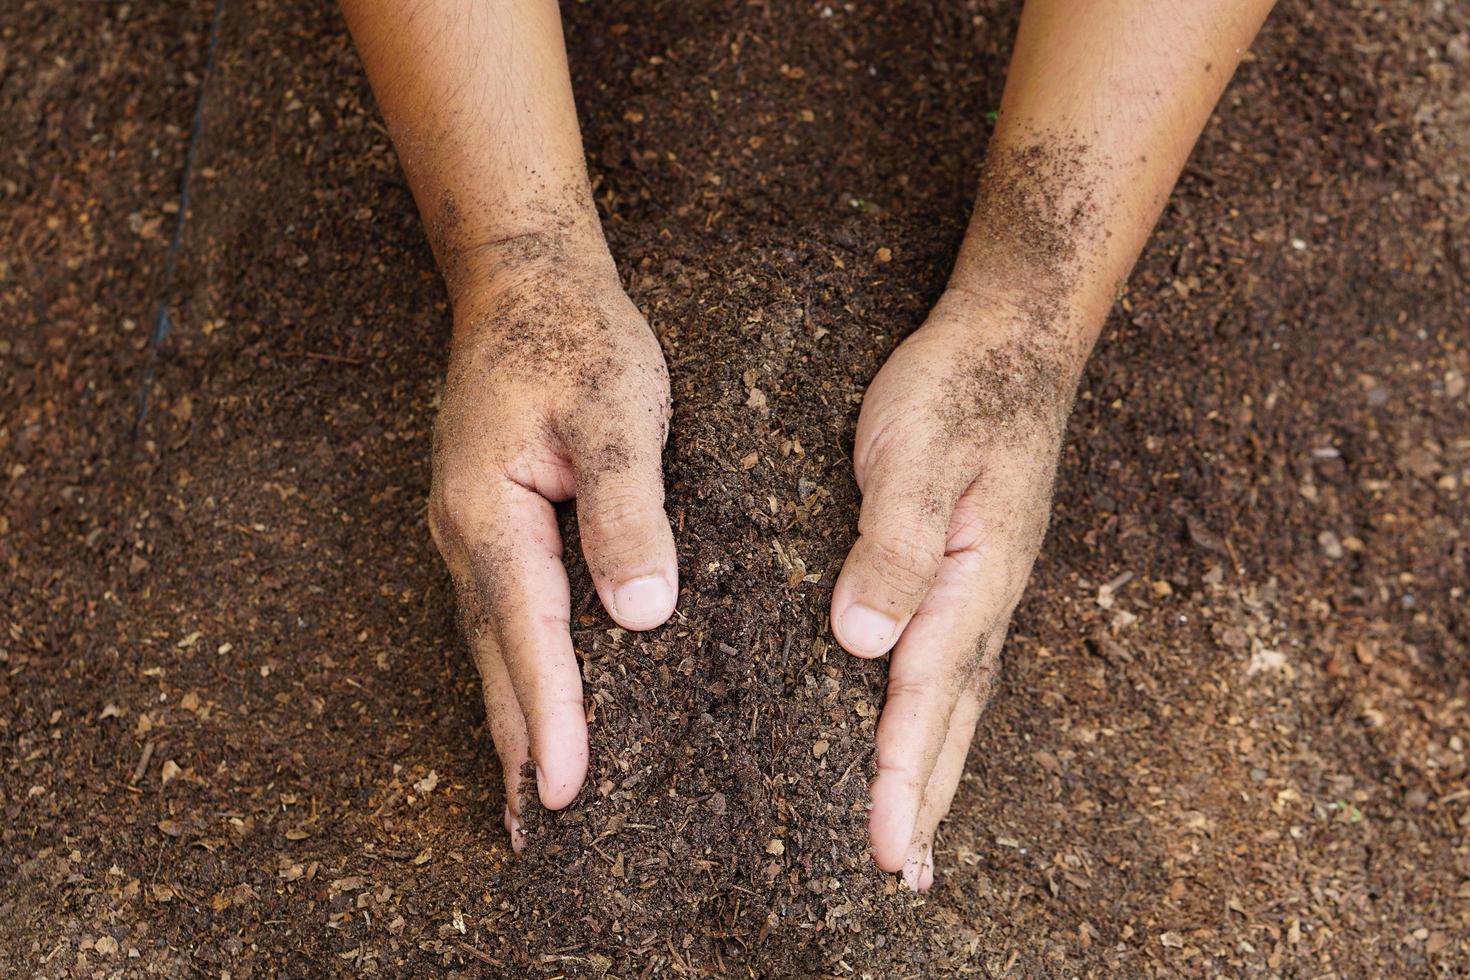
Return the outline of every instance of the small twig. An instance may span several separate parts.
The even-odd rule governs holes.
[[[860,758],[854,758],[847,767],[840,778],[833,786],[833,792],[841,788],[845,783],[860,760]]]
[[[463,941],[458,941],[457,945],[464,953],[485,964],[503,968],[503,963]]]
[[[580,624],[581,619],[586,613],[594,596],[597,594],[595,588],[589,588],[582,597],[577,608],[571,617],[572,628],[577,628]]]
[[[140,758],[130,780],[129,785],[137,785],[145,774],[156,747],[154,740],[148,740],[145,744]]]
[[[365,365],[366,361],[361,359],[340,355],[322,352],[306,351],[303,356],[313,359],[356,366]]]
[[[376,809],[372,815],[372,819],[378,819],[383,813],[394,805],[402,795],[401,789],[394,789],[385,801]]]
[[[1231,560],[1233,566],[1233,570],[1238,578],[1245,578],[1245,570],[1230,540],[1228,532],[1223,539],[1227,551]]]
[[[165,885],[175,894],[191,905],[197,910],[202,909],[202,905],[198,897],[191,896],[180,886],[175,882],[168,879],[164,879]]]

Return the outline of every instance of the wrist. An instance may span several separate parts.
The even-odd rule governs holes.
[[[1045,379],[1046,383],[1030,385],[1039,393],[1048,391],[1059,403],[1069,407],[1097,334],[1089,313],[1052,288],[1034,284],[1021,290],[992,279],[975,279],[953,276],[919,332],[961,351],[1003,351],[1022,375]]]
[[[441,262],[451,302],[455,308],[507,293],[531,281],[555,278],[582,283],[600,282],[607,285],[620,284],[616,266],[601,231],[589,234],[541,226],[518,230],[510,229],[478,240]]]
[[[1116,296],[1118,279],[1128,272],[1116,232],[1124,230],[1113,191],[1104,177],[1117,169],[1110,160],[1075,137],[1013,125],[997,133],[986,153],[973,211],[950,281],[950,289],[976,294],[1022,312],[1038,330],[1064,335],[1089,351]]]
[[[617,270],[591,200],[584,202],[564,202],[560,205],[508,208],[513,220],[484,224],[472,230],[452,217],[443,223],[453,226],[436,237],[435,250],[453,306],[477,305],[532,282],[554,278],[586,284],[620,285]]]
[[[1077,276],[1056,276],[1041,272],[1022,273],[1014,264],[1003,268],[965,261],[961,256],[934,310],[954,316],[988,339],[999,340],[1024,337],[1072,352],[1079,361],[1085,361],[1096,341],[1115,296],[1115,289],[1103,290]]]

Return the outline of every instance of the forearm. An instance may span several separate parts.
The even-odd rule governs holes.
[[[1239,61],[1272,6],[1270,0],[1026,0],[997,125],[987,155],[975,211],[950,283],[982,294],[1021,294],[1034,319],[1062,319],[1080,353],[1089,350],[1118,291],[1142,248],[1202,128]]]
[[[593,254],[584,261],[600,261],[605,248],[588,184],[556,0],[341,0],[341,5],[452,295],[460,282],[494,268],[506,256],[528,251],[554,240],[574,240]]]

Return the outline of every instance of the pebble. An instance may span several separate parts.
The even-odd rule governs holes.
[[[1452,400],[1457,399],[1464,395],[1467,389],[1467,380],[1463,374],[1456,370],[1451,370],[1445,373],[1444,384],[1445,395]]]

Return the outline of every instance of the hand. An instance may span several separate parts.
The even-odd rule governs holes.
[[[503,767],[507,799],[505,823],[517,852],[522,768],[532,760],[540,800],[549,809],[561,809],[576,797],[587,773],[588,739],[579,667],[569,635],[570,593],[553,504],[575,497],[583,551],[601,601],[620,627],[645,631],[666,622],[674,609],[678,586],[675,546],[663,505],[661,455],[670,415],[669,382],[660,346],[642,315],[624,293],[605,247],[530,234],[505,243],[493,273],[456,275],[455,335],[435,433],[429,519],[432,535],[455,581],[462,623],[481,677],[492,737]]]
[[[933,882],[932,838],[956,791],[977,721],[986,703],[1004,636],[1047,528],[1056,460],[1083,356],[1053,311],[1019,306],[951,289],[920,328],[896,349],[868,389],[859,418],[854,455],[856,479],[863,495],[858,536],[834,588],[831,627],[841,646],[859,657],[876,657],[893,650],[887,693],[876,736],[877,774],[871,786],[870,834],[876,862],[884,871],[902,871],[910,887],[926,890]]]

